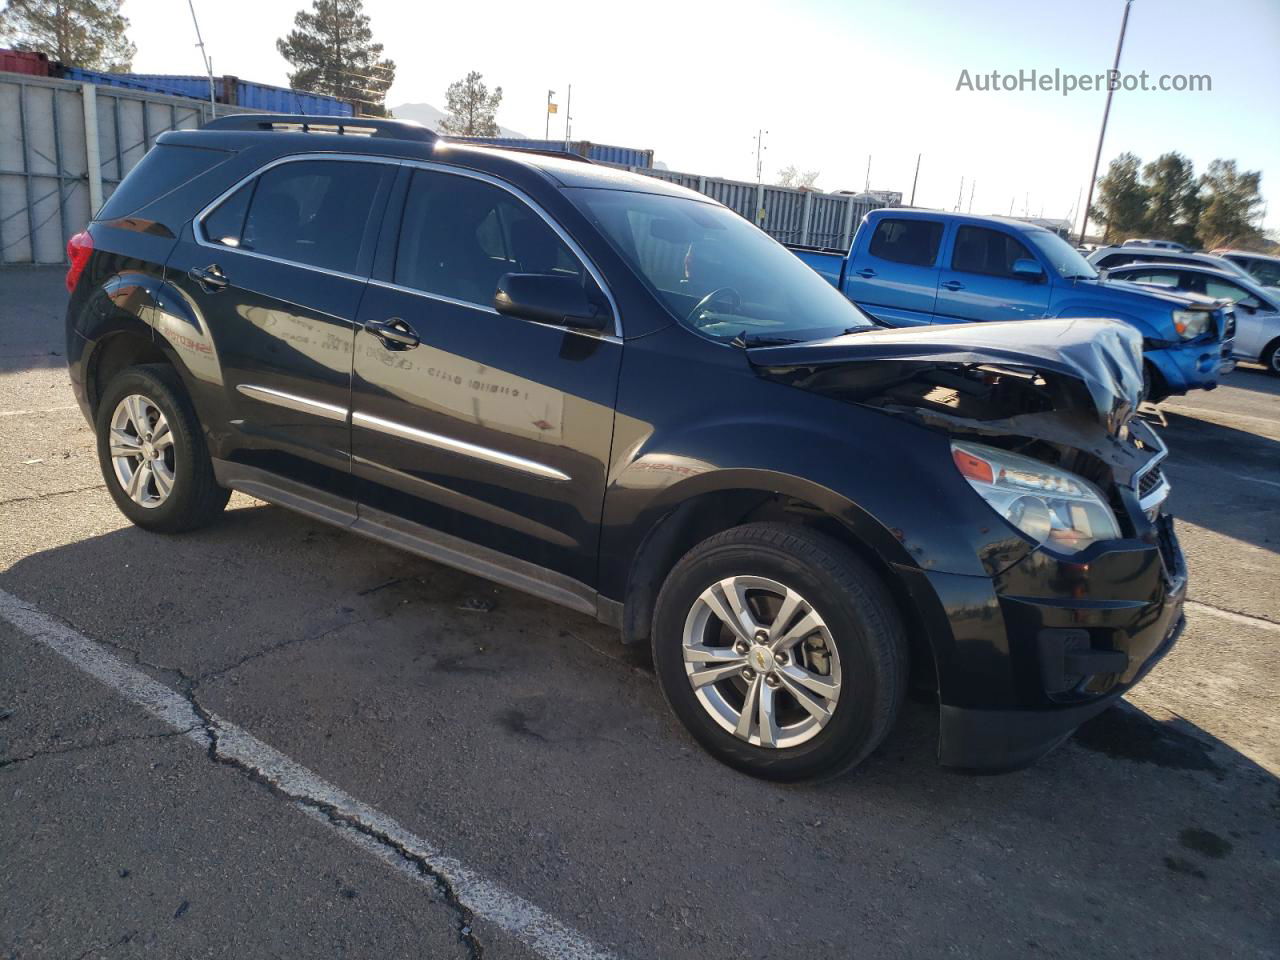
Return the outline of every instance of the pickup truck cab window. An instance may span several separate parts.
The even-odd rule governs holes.
[[[922,266],[930,266],[935,262],[943,233],[943,223],[934,221],[917,219],[884,219],[879,222],[871,239],[869,251],[872,256],[894,262]]]
[[[823,339],[874,325],[866,315],[782,246],[740,216],[720,206],[680,197],[607,189],[575,188],[564,191],[586,214],[661,303],[684,325],[713,340],[728,342],[739,338],[749,345]]]
[[[1028,232],[1025,236],[1029,243],[1038,250],[1056,273],[1064,279],[1080,279],[1097,280],[1098,272],[1079,251],[1058,235],[1047,230],[1036,229]]]
[[[414,172],[406,199],[393,277],[397,285],[485,307],[491,304],[499,279],[506,273],[551,274],[576,278],[588,284],[588,275],[581,261],[535,211],[504,189],[476,178],[420,169]]]
[[[1021,259],[1035,259],[1025,245],[1011,235],[1000,231],[962,225],[957,232],[950,268],[957,271],[1014,278],[1013,263]]]

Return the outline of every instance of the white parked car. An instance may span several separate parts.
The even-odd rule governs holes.
[[[1221,256],[1199,252],[1194,253],[1163,249],[1144,248],[1139,246],[1111,245],[1100,247],[1086,257],[1089,263],[1100,271],[1110,271],[1116,267],[1132,263],[1177,263],[1220,270],[1252,282],[1254,278],[1246,269]]]
[[[1178,262],[1132,263],[1109,269],[1104,276],[1107,281],[1122,281],[1163,287],[1232,301],[1235,305],[1236,321],[1233,356],[1237,360],[1262,363],[1272,375],[1280,376],[1280,289],[1261,285],[1232,273],[1197,265]]]

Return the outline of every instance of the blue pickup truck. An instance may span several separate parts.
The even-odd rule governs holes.
[[[848,253],[793,246],[793,252],[864,310],[887,326],[1060,317],[1107,317],[1130,323],[1143,334],[1146,363],[1144,383],[1149,400],[1215,386],[1220,375],[1230,370],[1235,313],[1223,302],[1192,294],[1166,292],[1121,281],[1107,281],[1068,243],[1048,230],[1018,220],[889,207],[869,212],[860,225]]]

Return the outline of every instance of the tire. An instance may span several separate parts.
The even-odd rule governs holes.
[[[1268,344],[1264,349],[1260,357],[1260,361],[1264,366],[1267,373],[1273,376],[1280,376],[1280,338]]]
[[[1143,369],[1143,375],[1142,390],[1140,398],[1140,405],[1144,403],[1155,405],[1168,398],[1169,392],[1165,384],[1163,377],[1150,362],[1144,362]]]
[[[122,370],[106,385],[95,418],[98,457],[106,486],[119,509],[133,524],[154,532],[175,533],[192,530],[209,524],[223,511],[231,493],[217,485],[205,440],[196,413],[175,370],[165,364],[147,364]],[[130,479],[139,480],[131,496]],[[139,420],[149,424],[145,429],[138,427]]]
[[[757,777],[785,782],[836,776],[856,766],[882,742],[896,720],[906,692],[909,664],[905,630],[884,582],[872,569],[836,540],[803,527],[778,523],[757,523],[734,528],[703,541],[682,558],[667,577],[657,600],[652,638],[653,658],[659,685],[673,712],[703,748],[725,764]],[[767,644],[759,632],[750,646],[713,609],[727,610],[725,583],[751,611],[761,631],[775,631]],[[758,703],[743,737],[743,709],[737,703],[763,691],[773,705],[771,730],[762,726]],[[824,721],[802,706],[795,690],[806,693],[814,680],[838,692],[833,699],[814,693],[809,699],[822,702],[829,717]],[[782,613],[777,587],[798,594],[802,602],[790,617]],[[725,678],[695,688],[692,675],[711,669],[725,671]],[[756,648],[777,649],[791,634],[801,635],[789,652],[760,654]],[[739,663],[755,664],[754,681],[737,671]],[[818,618],[821,628],[808,633],[810,612]],[[746,646],[748,660],[733,659]],[[738,651],[723,645],[738,641]],[[786,623],[768,623],[784,615]]]

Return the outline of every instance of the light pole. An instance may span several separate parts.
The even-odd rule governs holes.
[[[545,119],[546,125],[545,130],[544,139],[549,141],[549,128],[550,116],[553,111],[554,104],[552,102],[555,91],[549,89],[547,96],[546,115]]]
[[[1130,11],[1133,0],[1126,0],[1114,60],[1112,71],[1108,78],[1108,88],[1091,177],[1089,181],[1087,198],[1085,204],[1078,243],[1082,245],[1085,241],[1090,208],[1098,170],[1114,89],[1119,80],[1118,69]]]
[[[755,138],[756,148],[756,172],[757,184],[762,183],[762,153],[766,149],[763,145],[763,138],[769,131],[762,129],[758,129],[757,137]]]

